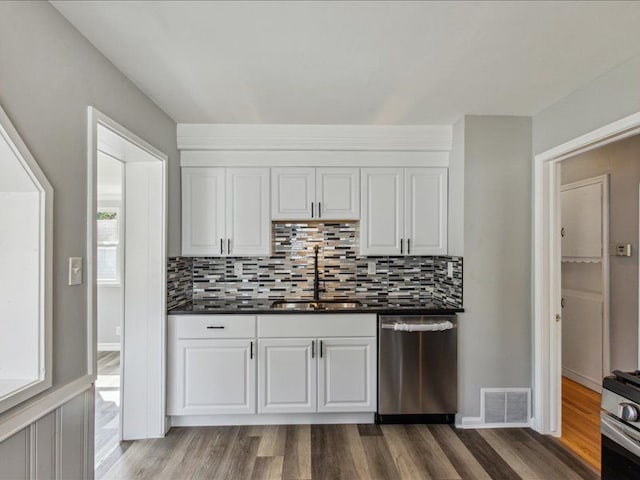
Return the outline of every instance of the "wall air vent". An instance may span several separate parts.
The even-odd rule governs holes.
[[[528,426],[530,422],[530,413],[531,409],[530,400],[530,388],[483,388],[481,391],[481,406],[482,424],[500,426]]]

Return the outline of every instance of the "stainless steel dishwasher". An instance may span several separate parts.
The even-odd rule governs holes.
[[[439,315],[435,316],[379,316],[378,413],[376,417],[379,423],[452,423],[457,409],[457,323],[455,315]]]

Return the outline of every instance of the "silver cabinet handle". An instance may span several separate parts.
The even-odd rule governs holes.
[[[324,357],[323,356],[323,342],[324,341],[320,340],[320,358]]]
[[[230,255],[231,253],[231,240],[229,239],[227,239],[227,254]]]
[[[410,239],[407,239],[407,254],[410,254]]]
[[[400,253],[402,254],[404,253],[403,248],[403,240],[401,237],[400,242]]]
[[[210,325],[205,328],[209,329],[225,329],[225,326],[214,325]]]
[[[314,202],[311,202],[311,216],[313,219],[314,215]]]
[[[318,202],[318,218],[321,218],[321,202]]]
[[[253,341],[251,341],[250,344],[250,359],[253,359]]]
[[[220,242],[220,253],[222,256],[223,252],[223,240],[221,237]]]
[[[314,358],[315,356],[315,340],[312,340],[311,345],[311,358]]]

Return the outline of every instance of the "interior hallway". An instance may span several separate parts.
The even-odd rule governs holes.
[[[98,352],[98,377],[96,382],[95,407],[95,462],[96,478],[101,478],[98,473],[106,471],[121,455],[130,444],[120,444],[119,439],[120,405],[120,351],[114,351]]]
[[[562,381],[562,433],[561,442],[583,459],[599,471],[601,467],[600,411],[601,395],[563,376]]]

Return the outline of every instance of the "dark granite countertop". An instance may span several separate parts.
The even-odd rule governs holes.
[[[449,305],[432,300],[425,301],[417,300],[393,299],[381,301],[373,299],[357,299],[362,303],[362,307],[340,310],[298,310],[276,309],[270,308],[274,300],[262,299],[254,300],[196,300],[174,307],[167,312],[172,315],[195,314],[317,314],[366,313],[416,315],[452,314],[464,312],[464,309],[453,305]]]

